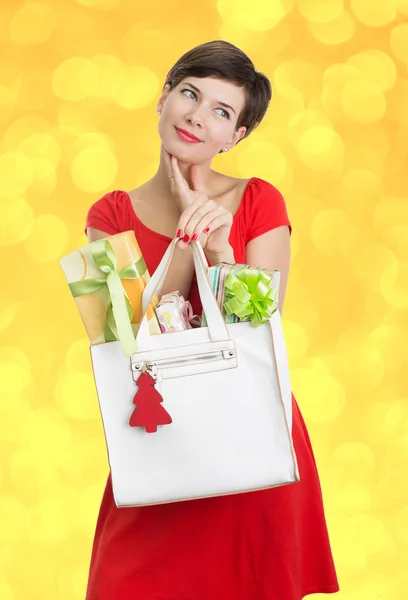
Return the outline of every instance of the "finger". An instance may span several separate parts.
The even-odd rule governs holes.
[[[172,171],[175,176],[176,179],[181,180],[187,185],[189,185],[188,184],[183,175],[181,171],[178,163],[178,159],[173,155],[171,155],[170,159]]]
[[[172,174],[171,157],[171,156],[164,147],[165,146],[162,146],[163,150],[163,154],[166,167],[167,174],[170,175]]]
[[[202,199],[198,198],[189,206],[183,212],[180,217],[178,226],[183,232],[191,237],[191,236],[194,231],[190,226],[190,221],[197,211],[200,211],[198,217],[195,217],[197,223],[201,219],[203,215],[217,207],[216,203],[212,201],[206,201]]]
[[[175,176],[181,174],[180,171],[178,164],[177,158],[173,155],[171,155],[170,158],[170,160],[172,172]]]
[[[175,183],[182,188],[186,186],[189,190],[190,189],[187,182],[181,172],[178,163],[177,159],[175,156],[171,156],[171,166],[172,172],[174,176]]]
[[[179,221],[177,225],[177,231],[176,236],[180,238],[176,244],[176,246],[181,249],[184,249],[188,247],[192,237],[185,233],[185,226],[188,221],[189,217],[185,214],[186,212],[185,210],[180,217]],[[198,202],[196,200],[195,204],[198,206]]]
[[[189,243],[184,242],[183,240],[180,240],[176,243],[176,247],[182,250],[189,248]]]
[[[213,206],[208,203],[198,208],[192,215],[185,226],[185,232],[191,237],[195,234],[200,235],[208,225],[210,223],[217,217],[223,214],[226,210],[219,206]]]
[[[211,221],[205,217],[199,224],[197,230],[197,234],[199,229],[204,228],[201,230],[206,232],[209,237],[215,231],[220,228],[225,227],[231,228],[233,220],[232,218],[232,214],[227,212],[226,214],[217,215],[214,213],[210,213],[209,217],[213,217]]]
[[[190,243],[191,240],[188,241],[190,242],[184,242],[182,238],[181,240],[180,240],[176,243],[176,247],[182,250],[187,250],[185,249],[191,248]]]
[[[200,192],[205,193],[205,189],[202,171],[201,167],[199,165],[193,164],[191,167],[190,172],[193,190],[196,191]]]
[[[170,155],[166,149],[163,144],[161,144],[161,148],[162,154],[164,158],[165,161],[169,161],[170,159]]]
[[[184,233],[180,227],[178,225],[176,235],[179,239],[176,243],[176,247],[182,250],[184,250],[189,247],[189,244],[190,240],[188,240],[188,242],[183,241]]]

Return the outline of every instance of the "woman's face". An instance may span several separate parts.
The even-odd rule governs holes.
[[[159,100],[158,107],[162,110],[159,122],[158,129],[163,145],[168,152],[176,157],[179,161],[189,163],[201,163],[210,160],[222,149],[231,147],[245,135],[246,127],[240,127],[238,131],[235,130],[238,118],[245,104],[245,94],[244,89],[229,82],[214,78],[199,78],[188,76],[170,92],[166,89]],[[185,139],[180,129],[198,138],[199,142],[193,143]]]

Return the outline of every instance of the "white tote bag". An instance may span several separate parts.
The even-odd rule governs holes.
[[[259,490],[296,482],[300,479],[292,438],[292,401],[287,355],[279,311],[274,313],[268,323],[256,328],[248,322],[225,324],[206,276],[207,264],[201,245],[197,242],[192,244],[199,291],[208,326],[160,335],[150,335],[145,308],[155,293],[159,293],[172,259],[177,237],[170,245],[143,294],[144,313],[136,337],[138,351],[128,359],[124,355],[119,341],[91,346],[91,357],[106,440],[114,498],[117,507],[142,506]],[[156,433],[148,433],[145,428],[130,426],[130,419],[135,409],[134,395],[142,388],[137,386],[138,378],[143,370],[154,376],[154,387],[164,399],[161,405],[171,417],[172,423],[157,427]]]

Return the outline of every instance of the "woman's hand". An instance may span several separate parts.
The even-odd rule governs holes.
[[[191,166],[192,191],[181,172],[176,158],[170,155],[164,150],[167,167],[174,176],[171,180],[171,190],[182,212],[178,225],[177,235],[183,237],[183,241],[178,242],[178,246],[182,249],[188,247],[189,242],[199,240],[207,256],[212,264],[220,262],[235,262],[232,248],[229,244],[229,237],[233,219],[232,214],[212,200],[206,196],[200,168],[196,165]]]
[[[229,242],[229,237],[233,220],[232,214],[212,200],[205,200],[197,199],[183,212],[178,223],[179,235],[184,234],[184,242],[195,241],[199,239],[206,254],[212,264],[220,262],[234,262],[233,252]]]
[[[204,200],[208,199],[205,194],[202,180],[200,167],[197,165],[192,165],[190,171],[193,184],[193,189],[190,188],[188,183],[182,175],[178,166],[177,159],[168,153],[162,144],[162,152],[166,166],[167,171],[169,176],[174,175],[170,180],[171,193],[181,213],[196,200],[200,199]]]

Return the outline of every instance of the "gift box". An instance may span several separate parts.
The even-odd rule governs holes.
[[[280,278],[280,270],[267,270],[241,264],[220,264],[208,267],[208,278],[213,292],[226,323],[233,323],[241,321],[251,321],[252,325],[256,327],[265,323],[277,309]],[[206,326],[205,313],[202,317],[202,326]]]
[[[187,302],[178,290],[174,292],[163,295],[156,309],[156,313],[163,333],[167,333],[171,332],[180,331],[192,328],[192,324],[200,324],[199,317],[193,314],[192,306],[188,300]]]
[[[126,357],[136,351],[135,335],[142,315],[142,293],[149,280],[150,276],[133,231],[126,231],[91,243],[59,260],[92,346],[120,339]],[[153,334],[160,334],[161,330],[154,309],[158,302],[157,296],[148,308],[149,331]]]

